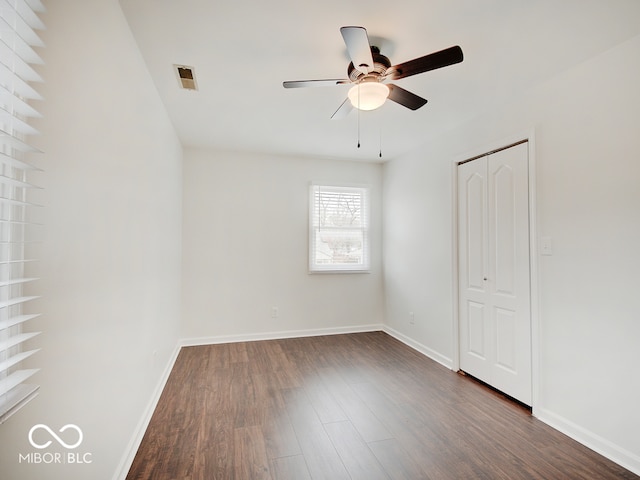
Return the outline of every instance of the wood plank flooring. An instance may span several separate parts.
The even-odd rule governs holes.
[[[126,480],[224,480],[285,479],[289,480],[462,479],[636,479],[640,478],[533,418],[526,409],[469,378],[457,374],[423,356],[383,332],[364,333],[190,347],[182,348]]]

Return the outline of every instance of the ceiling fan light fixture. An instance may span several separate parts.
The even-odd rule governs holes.
[[[383,105],[389,95],[389,88],[384,84],[378,82],[366,81],[353,86],[348,93],[348,97],[352,105],[358,109],[367,111],[376,109]]]

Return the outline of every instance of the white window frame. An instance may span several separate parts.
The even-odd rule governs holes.
[[[309,189],[309,273],[370,273],[370,187],[363,185],[324,184],[312,183]],[[359,199],[359,204],[353,218],[355,224],[344,225],[328,224],[322,221],[321,207],[320,203],[323,197],[327,199],[339,197],[343,194],[351,198],[355,197]],[[339,260],[335,255],[336,250],[321,240],[323,231],[327,236],[349,236],[353,239],[360,238],[361,248],[356,252],[342,252],[344,261]],[[326,261],[318,261],[323,251],[325,255]],[[348,202],[340,204],[346,206]]]

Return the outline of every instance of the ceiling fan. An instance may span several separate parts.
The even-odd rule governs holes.
[[[361,110],[373,110],[380,107],[388,99],[412,110],[416,110],[426,104],[427,100],[387,81],[400,79],[462,62],[464,53],[458,45],[392,66],[388,58],[380,53],[379,48],[371,45],[365,28],[357,26],[345,26],[340,29],[351,61],[347,69],[348,79],[337,79],[288,81],[282,82],[285,88],[317,87],[349,84],[353,85],[349,91],[348,97],[330,118],[336,119],[345,117],[354,108]]]

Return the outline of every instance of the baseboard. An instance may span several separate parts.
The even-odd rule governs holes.
[[[422,354],[439,363],[451,370],[453,367],[453,363],[452,359],[445,356],[416,341],[392,328],[384,324],[382,330],[386,333]]]
[[[161,377],[141,418],[125,451],[125,453],[112,480],[125,480],[154,412],[166,383],[172,370],[182,345],[178,343],[174,349]]]
[[[135,429],[134,434],[116,471],[113,480],[125,480],[145,433],[181,348],[187,346],[228,343],[302,337],[356,333],[382,330],[382,324],[372,324],[370,325],[300,330],[234,335],[207,337],[187,338],[179,340],[147,407],[139,423]]]
[[[375,331],[383,331],[406,345],[451,370],[454,362],[449,358],[410,338],[387,325],[379,324],[370,325],[299,330],[207,337],[187,338],[179,340],[158,384],[126,450],[125,454],[112,480],[124,480],[128,473],[168,378],[174,365],[180,350],[184,346],[189,346],[291,338],[355,333]],[[533,413],[536,418],[596,452],[636,474],[640,476],[640,457],[591,432],[555,413],[545,409],[536,408]]]
[[[536,418],[601,455],[640,476],[640,457],[566,419],[546,409],[536,408],[533,413]],[[448,368],[452,370],[453,364],[452,360],[410,338],[388,326],[384,325],[382,330],[410,347]]]
[[[185,338],[179,341],[181,346],[191,346],[254,341],[304,337],[345,334],[378,331],[383,330],[383,324],[371,324],[367,325],[315,329],[295,330],[259,333],[201,337]]]
[[[624,449],[559,415],[543,408],[537,408],[534,413],[536,418],[601,455],[636,474],[640,476],[640,457],[631,452]]]

